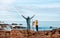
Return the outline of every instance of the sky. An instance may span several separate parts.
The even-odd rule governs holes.
[[[35,20],[36,20],[36,19],[40,21],[60,21],[60,0],[0,0],[0,21],[24,21],[24,18],[20,15],[24,15],[25,17],[30,16],[31,18],[34,14],[36,16],[32,19]]]

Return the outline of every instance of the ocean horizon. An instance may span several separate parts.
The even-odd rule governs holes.
[[[38,27],[39,25],[38,29],[41,30],[50,30],[58,28],[60,28],[60,21],[39,21],[39,23]],[[19,26],[27,27],[26,21],[17,21],[13,22],[9,21],[11,22],[5,21],[5,23],[10,24],[14,23],[19,24],[23,24]],[[32,27],[32,21],[31,24],[31,30],[33,30]],[[34,30],[37,30],[35,28],[35,24],[34,26]],[[52,27],[54,28],[49,28]]]
[[[51,26],[56,27],[60,27],[60,21],[39,21],[39,27],[49,27]],[[4,23],[9,24],[15,23],[18,24],[22,24],[22,26],[27,26],[26,23],[26,21],[3,21]],[[31,21],[31,25],[32,27],[32,23]]]

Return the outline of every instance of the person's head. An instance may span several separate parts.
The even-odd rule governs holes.
[[[38,21],[37,19],[36,21]]]
[[[26,18],[31,18],[29,16]]]

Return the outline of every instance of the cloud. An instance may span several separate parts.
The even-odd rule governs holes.
[[[60,4],[49,4],[45,5],[36,5],[37,7],[44,8],[60,8]]]
[[[3,5],[0,5],[0,20],[10,20],[10,21],[13,21],[16,20],[16,21],[22,20],[23,18],[20,16],[23,15],[27,17],[27,16],[30,16],[30,17],[33,16],[35,14],[36,15],[34,19],[39,19],[41,21],[42,20],[42,21],[47,21],[47,20],[50,20],[51,21],[51,20],[56,20],[57,21],[57,20],[60,20],[60,13],[59,12],[60,12],[60,3],[59,4],[53,3],[53,4],[44,4],[44,3],[43,4],[37,3],[39,1],[36,2],[36,0],[33,1],[32,0],[29,2],[28,0],[27,2],[25,0],[24,1],[23,0],[19,0],[19,2],[18,3],[15,0],[4,0],[4,1],[0,0],[0,3],[2,3]],[[10,4],[10,5],[5,5],[5,4]],[[12,3],[14,3],[13,5]],[[12,19],[13,17],[14,19]],[[33,2],[31,3],[31,2]],[[3,16],[1,17],[1,16]],[[4,17],[2,18],[2,17]],[[17,1],[18,1],[18,0]],[[46,1],[45,1],[46,2]],[[35,3],[34,2],[35,2]],[[17,3],[17,4],[16,4]],[[33,3],[34,3],[34,4]],[[17,19],[16,19],[17,18]]]
[[[33,8],[37,8],[35,7],[40,8],[60,8],[60,4],[41,4],[43,5],[39,4],[31,4],[33,5],[29,4],[25,4],[19,5],[18,3],[17,7],[18,6],[22,7],[20,6],[30,8],[30,7]]]
[[[15,1],[17,0],[0,0],[0,3],[3,4],[10,4],[14,2]]]

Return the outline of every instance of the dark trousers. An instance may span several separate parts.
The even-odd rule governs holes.
[[[27,30],[30,30],[30,24],[27,24]]]
[[[38,31],[38,24],[36,27],[36,31]]]

